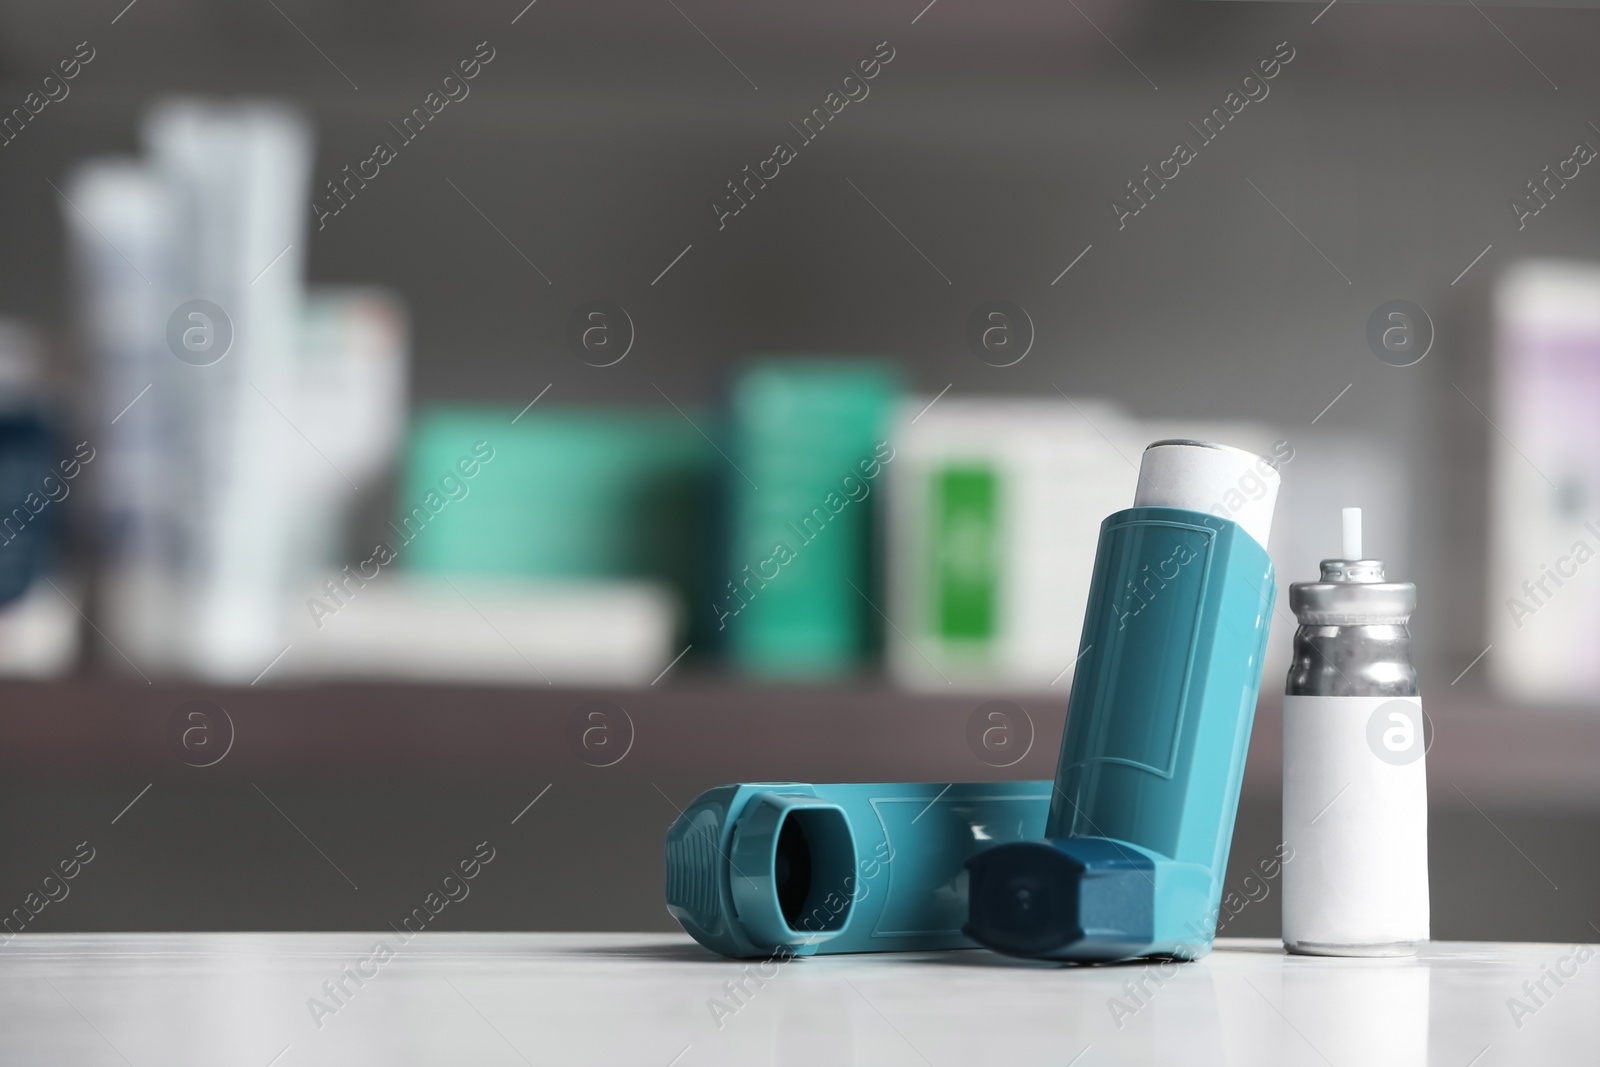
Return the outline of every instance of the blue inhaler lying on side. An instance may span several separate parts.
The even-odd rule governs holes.
[[[998,845],[970,859],[969,937],[998,952],[1023,957],[1089,962],[1149,956],[1193,959],[1211,950],[1275,596],[1274,571],[1265,547],[1280,478],[1272,461],[1226,446],[1187,441],[1160,441],[1144,452],[1134,505],[1103,522],[1045,840]]]
[[[1049,781],[1003,783],[835,785],[772,783],[724,785],[698,796],[669,828],[666,840],[666,893],[668,910],[690,935],[713,951],[735,958],[879,951],[910,951],[977,947],[960,932],[967,913],[965,860],[992,843],[1036,839],[1044,834],[1050,794]]]

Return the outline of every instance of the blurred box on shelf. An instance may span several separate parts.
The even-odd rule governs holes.
[[[1600,565],[1592,562],[1600,552],[1600,327],[1600,265],[1577,261],[1529,260],[1512,265],[1497,280],[1494,293],[1493,421],[1498,432],[1490,435],[1489,558],[1487,593],[1487,639],[1493,650],[1484,659],[1493,681],[1507,696],[1527,701],[1583,701],[1600,694]]]
[[[653,582],[550,582],[504,577],[452,577],[397,573],[348,591],[342,606],[318,620],[322,626],[296,640],[269,679],[335,678],[515,685],[648,685],[682,649],[673,646],[681,612],[671,589]]]
[[[958,688],[985,691],[1067,690],[1078,646],[1101,522],[1109,514],[1133,504],[1141,428],[1120,408],[1094,401],[943,398],[930,407],[925,396],[901,405],[891,437],[898,453],[888,475],[889,617],[904,632],[885,634],[888,666],[897,682],[916,689]]]
[[[715,452],[686,419],[672,411],[535,407],[522,414],[497,407],[441,406],[419,412],[409,440],[396,509],[402,525],[433,493],[450,503],[426,520],[427,532],[403,551],[404,568],[422,574],[540,577],[546,579],[650,579],[665,583],[687,598],[696,587],[707,539]],[[463,476],[462,460],[479,469],[472,478]],[[706,425],[704,416],[694,411],[695,422]]]
[[[675,412],[608,410],[451,405],[424,409],[416,416],[407,443],[393,521],[365,559],[334,572],[297,608],[296,654],[283,673],[525,684],[647,684],[682,651],[685,606],[704,569],[715,453],[689,422]]]
[[[0,318],[0,676],[47,679],[67,673],[75,664],[80,648],[80,619],[74,606],[84,602],[82,583],[66,571],[67,516],[76,505],[69,504],[93,447],[75,449],[59,432],[41,376],[45,347],[35,331],[22,322]]]
[[[294,524],[290,571],[298,582],[304,575],[341,557],[358,502],[375,494],[375,482],[388,474],[399,452],[408,414],[409,326],[407,309],[398,294],[373,286],[311,286],[306,291],[294,364],[291,404],[294,419],[324,460],[297,463],[297,507],[312,519]]]
[[[729,528],[724,575],[710,589],[716,627],[734,667],[752,675],[791,678],[834,677],[859,668],[876,646],[880,624],[874,603],[881,603],[873,566],[875,491],[896,456],[887,428],[901,393],[900,377],[892,367],[866,360],[761,359],[748,366],[733,384],[729,404],[728,457],[733,470],[727,473]]]

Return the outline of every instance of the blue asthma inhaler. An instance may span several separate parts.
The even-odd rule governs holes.
[[[977,947],[960,931],[967,914],[965,861],[991,843],[1033,840],[1044,834],[1051,790],[1049,781],[953,784],[844,784],[758,783],[720,786],[698,796],[669,828],[666,839],[666,894],[668,911],[699,943],[724,956],[741,958],[881,951],[911,951]]]
[[[1274,569],[1265,547],[1280,478],[1273,461],[1225,446],[1189,441],[1159,441],[1144,452],[1134,507],[1111,515],[1102,524],[1046,834],[1042,840],[997,845],[971,858],[968,935],[987,948],[1018,957],[1091,962],[1150,956],[1192,959],[1209,953],[1215,930],[1275,596]]]

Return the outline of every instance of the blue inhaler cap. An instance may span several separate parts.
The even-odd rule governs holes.
[[[969,919],[962,932],[994,951],[1029,958],[1065,958],[1087,962],[1128,958],[1152,942],[1155,906],[1154,863],[1137,847],[1103,838],[1079,837],[1003,844],[983,851],[965,862],[969,875]]]

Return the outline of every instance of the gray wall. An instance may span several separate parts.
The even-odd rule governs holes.
[[[1318,5],[1202,3],[1030,4],[973,10],[941,2],[913,22],[900,3],[684,7],[716,48],[668,4],[534,5],[512,26],[518,4],[308,4],[242,5],[142,1],[113,24],[81,7],[10,4],[0,16],[0,92],[17,100],[82,38],[97,47],[95,62],[0,155],[6,254],[0,264],[0,310],[65,328],[60,201],[47,184],[83,155],[134,148],[137,109],[161,91],[273,94],[301,102],[319,124],[319,182],[359,160],[481,40],[496,48],[495,61],[322,232],[308,232],[313,280],[383,282],[402,293],[414,309],[418,398],[528,400],[552,381],[549,403],[594,402],[714,402],[730,367],[753,351],[881,353],[899,358],[926,392],[1105,395],[1146,416],[1253,419],[1304,428],[1347,385],[1353,386],[1318,426],[1364,432],[1413,482],[1412,545],[1398,553],[1438,607],[1418,633],[1425,659],[1450,675],[1478,652],[1484,422],[1454,385],[1492,411],[1481,364],[1482,302],[1492,272],[1517,255],[1593,255],[1600,203],[1587,170],[1520,233],[1506,200],[1590,129],[1600,12],[1493,8],[1494,25],[1473,7],[1338,5],[1312,24]],[[710,203],[745,164],[754,164],[884,39],[895,60],[748,208],[719,231]],[[1229,128],[1120,232],[1107,202],[1145,165],[1155,163],[1283,40],[1296,56]],[[561,342],[567,315],[597,294],[628,307],[640,338],[627,361],[603,371],[577,362]],[[1362,339],[1368,313],[1396,296],[1421,302],[1439,327],[1434,350],[1419,366],[1397,370],[1375,360]],[[999,296],[1025,306],[1039,338],[1025,361],[1003,370],[979,363],[963,341],[975,305]],[[1490,243],[1495,247],[1454,287],[1451,280]],[[1089,244],[1094,246],[1057,285],[1050,281]],[[689,244],[694,246],[655,286],[650,281]]]

